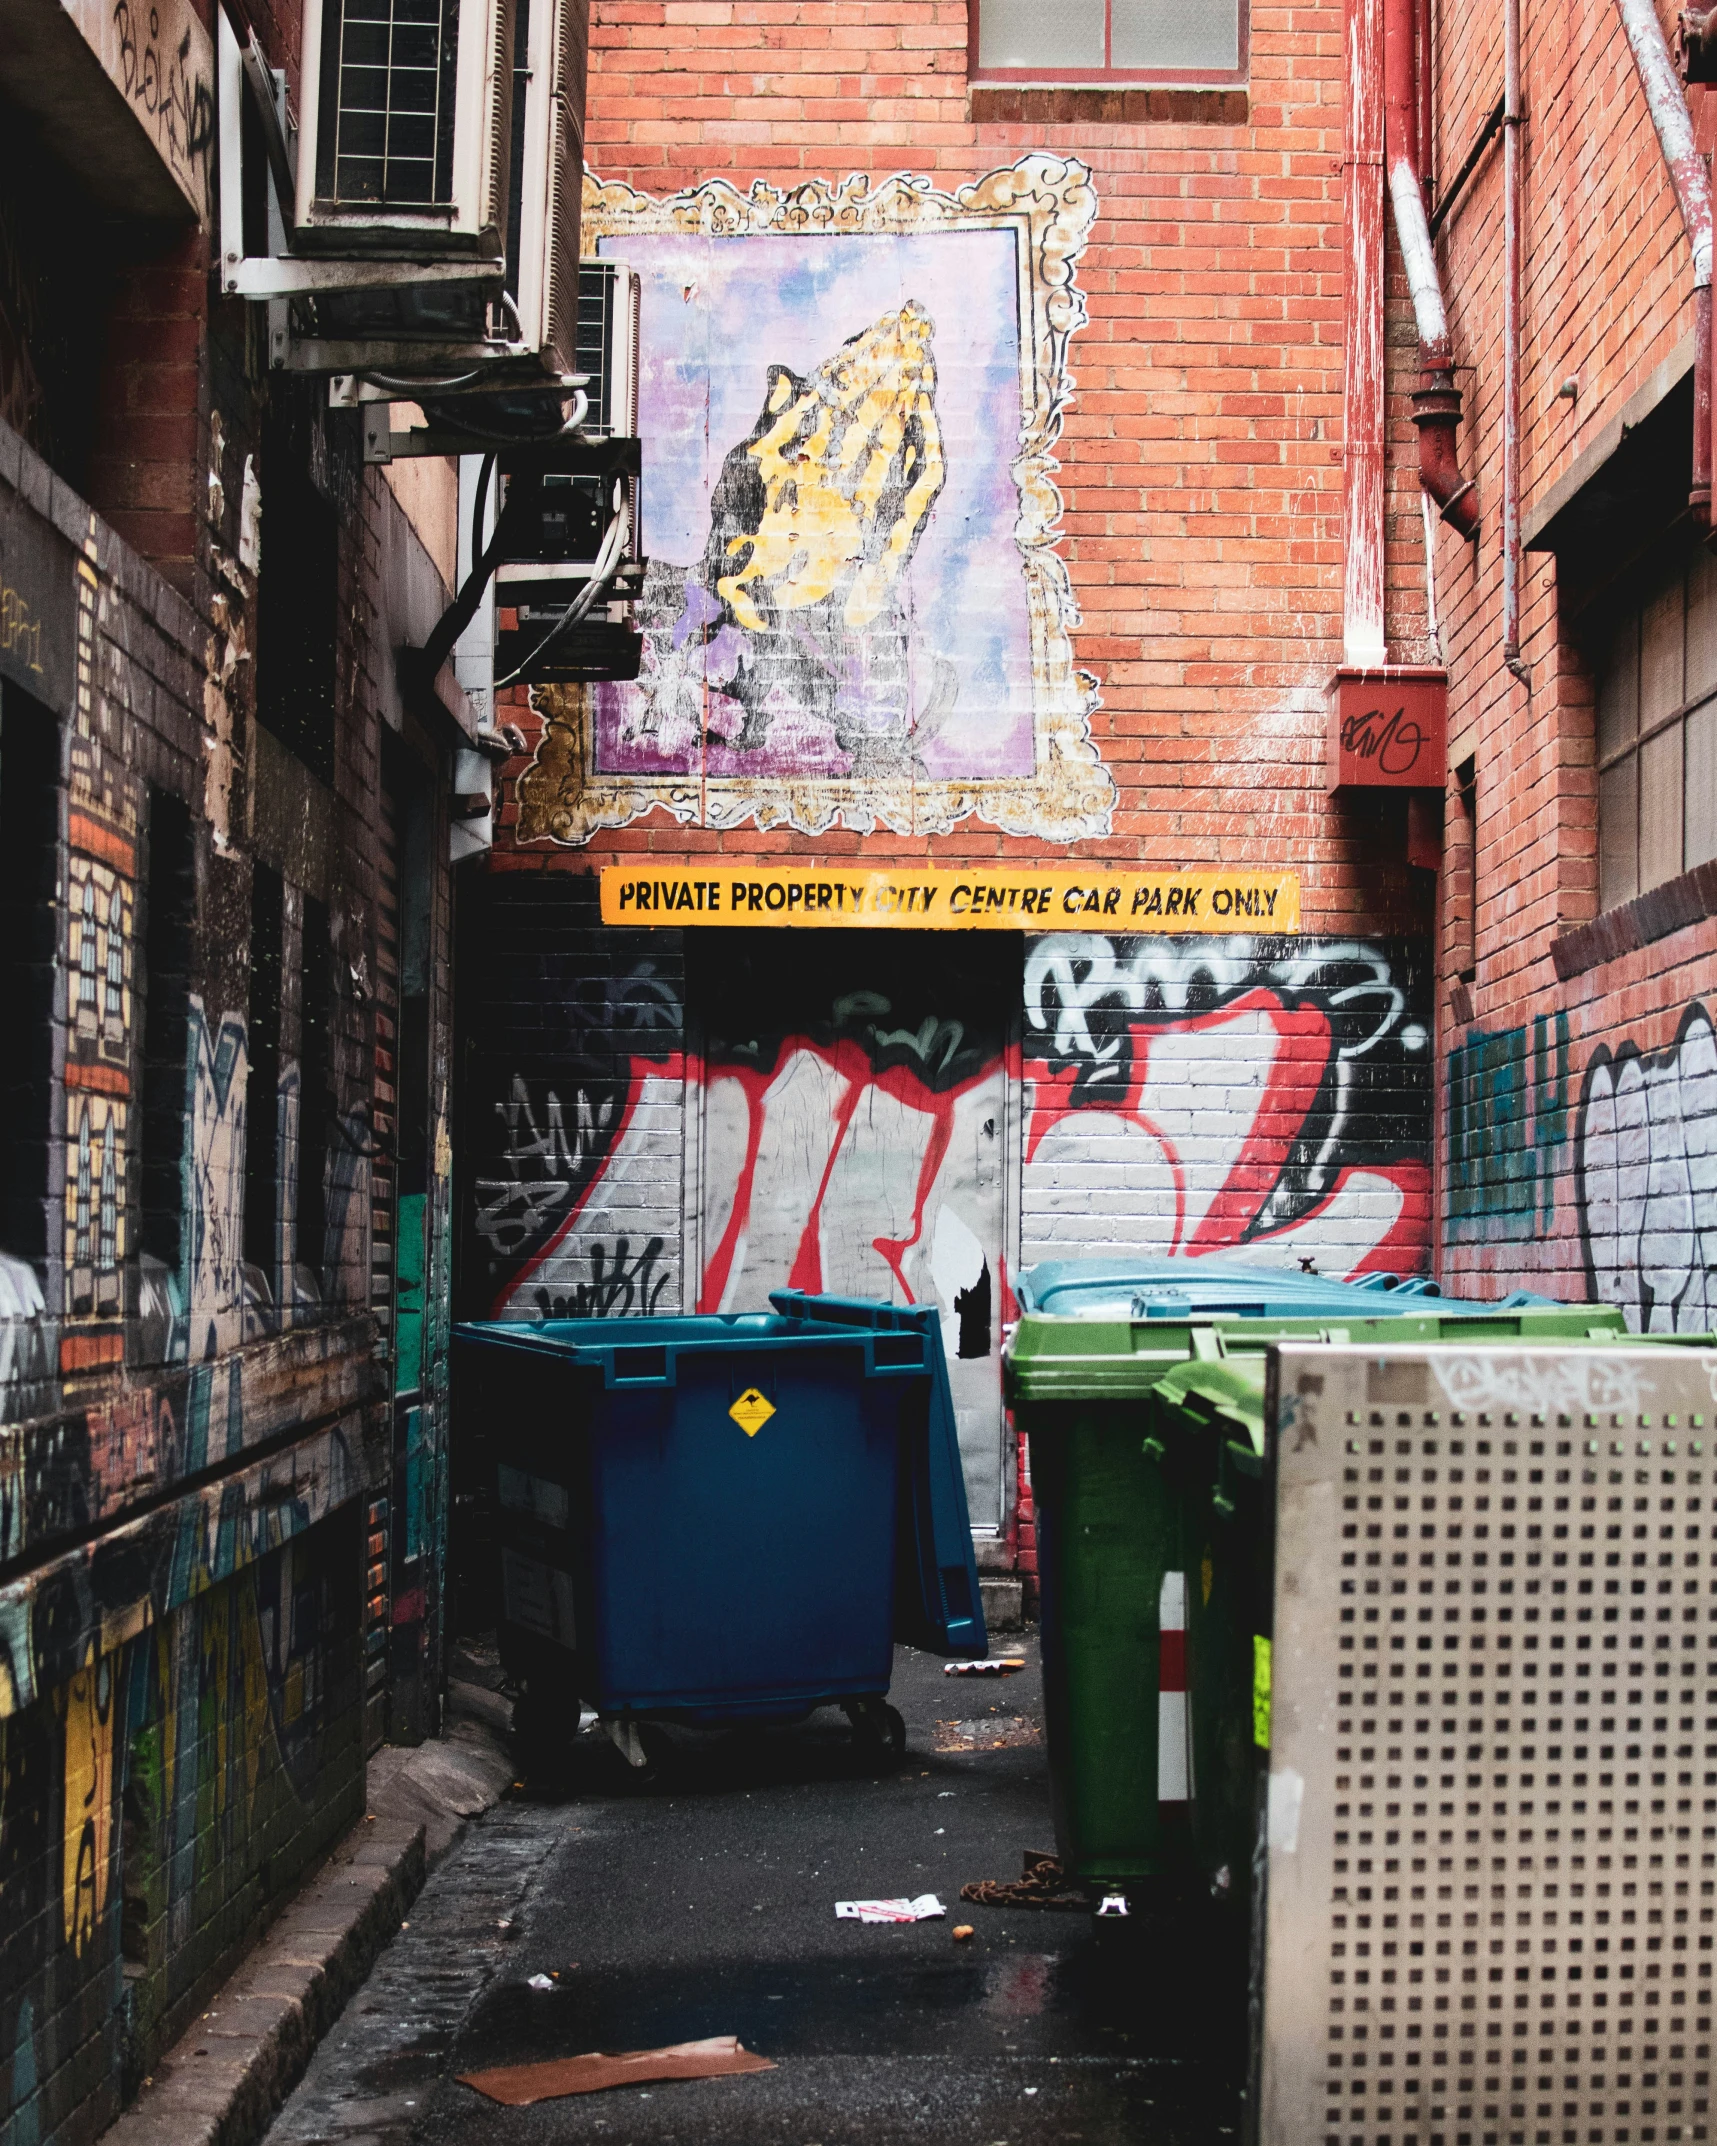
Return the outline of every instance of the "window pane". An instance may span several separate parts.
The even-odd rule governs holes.
[[[1240,66],[1238,0],[1113,0],[1111,65],[1118,69],[1196,69],[1231,72]]]
[[[1637,760],[1630,756],[1599,777],[1600,907],[1604,911],[1633,898],[1638,891],[1637,852]]]
[[[980,0],[979,29],[979,65],[984,68],[1102,69],[1104,65],[1104,0],[1056,0],[1054,5],[1041,0]]]
[[[1641,892],[1677,876],[1682,871],[1682,770],[1683,740],[1682,725],[1676,724],[1640,748],[1640,844],[1639,875]]]
[[[1687,587],[1687,637],[1685,694],[1689,701],[1717,688],[1717,558],[1701,550],[1689,571]]]
[[[1641,729],[1682,703],[1684,618],[1682,581],[1679,575],[1673,583],[1643,607],[1641,615],[1640,718]]]
[[[1637,735],[1638,697],[1638,618],[1631,613],[1617,624],[1599,680],[1597,720],[1597,743],[1600,760],[1630,743]]]
[[[1684,819],[1684,870],[1717,857],[1717,701],[1695,710],[1687,719],[1686,732]]]

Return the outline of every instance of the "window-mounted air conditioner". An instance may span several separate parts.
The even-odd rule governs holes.
[[[510,192],[517,0],[304,0],[304,62],[296,179],[297,250],[495,257],[501,250]]]
[[[223,54],[221,89],[236,115],[222,124],[223,199],[232,200],[232,223],[223,217],[224,286],[235,295],[277,300],[286,308],[271,337],[275,363],[326,372],[443,370],[488,359],[532,375],[562,378],[574,371],[589,0],[304,0],[302,104],[295,143],[282,127],[270,152],[286,237],[269,258],[245,258],[236,238],[241,186],[226,184],[241,155],[236,109],[245,71],[257,82],[255,55]]]

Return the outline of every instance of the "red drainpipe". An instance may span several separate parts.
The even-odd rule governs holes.
[[[1461,408],[1439,275],[1427,219],[1419,161],[1419,140],[1425,100],[1416,97],[1415,76],[1421,36],[1420,0],[1384,0],[1384,92],[1388,189],[1412,295],[1420,346],[1421,381],[1412,398],[1414,422],[1418,428],[1421,483],[1445,520],[1465,538],[1477,536],[1477,490],[1460,468],[1457,441]]]

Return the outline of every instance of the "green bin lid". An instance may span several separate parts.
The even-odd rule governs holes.
[[[1373,1316],[1312,1310],[1300,1316],[1214,1313],[1201,1316],[1059,1317],[1029,1312],[1019,1320],[1003,1354],[1004,1392],[1031,1429],[1033,1404],[1123,1400],[1147,1396],[1166,1374],[1190,1363],[1252,1359],[1261,1365],[1269,1344],[1282,1338],[1410,1347],[1452,1342],[1532,1347],[1630,1341],[1621,1312],[1615,1306],[1530,1304],[1518,1307],[1449,1311],[1422,1300],[1417,1310]]]

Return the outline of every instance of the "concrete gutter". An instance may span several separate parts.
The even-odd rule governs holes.
[[[450,1697],[448,1735],[413,1749],[386,1747],[368,1765],[369,1812],[280,1916],[192,2028],[168,2052],[136,2100],[104,2135],[110,2146],[255,2146],[306,2069],[312,2055],[399,1928],[428,1874],[476,1816],[497,1802],[513,1777],[503,1740],[510,1708],[496,1693],[456,1683]]]

